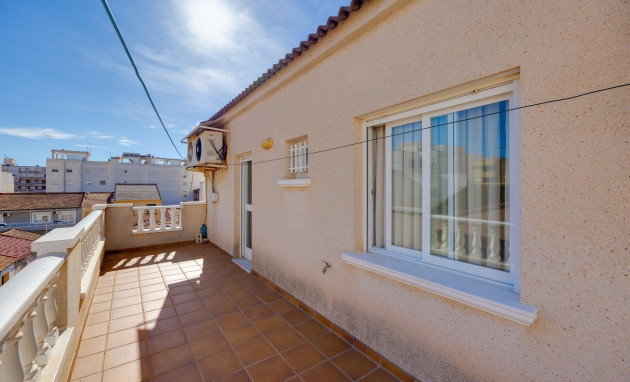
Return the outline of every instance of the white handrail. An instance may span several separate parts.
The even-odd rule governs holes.
[[[178,230],[182,230],[182,205],[171,205],[167,206],[145,206],[133,207],[133,210],[136,216],[131,223],[136,227],[132,230],[134,234],[139,233],[164,232]]]

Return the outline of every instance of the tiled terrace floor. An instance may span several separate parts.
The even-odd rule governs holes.
[[[81,340],[71,380],[102,382],[165,381],[317,381],[396,381],[394,377],[266,285],[234,264],[227,256],[211,245],[203,244],[106,255]]]

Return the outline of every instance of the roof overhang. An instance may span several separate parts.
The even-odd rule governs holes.
[[[225,118],[219,118],[212,121],[208,120],[208,121],[199,122],[197,126],[181,140],[181,143],[186,143],[191,136],[196,136],[200,134],[204,131],[209,130],[220,131],[225,133],[229,133],[229,131],[221,128],[225,122]]]

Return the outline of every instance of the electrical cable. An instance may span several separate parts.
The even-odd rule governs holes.
[[[455,123],[463,122],[518,110],[541,106],[544,105],[553,103],[566,101],[594,94],[630,86],[630,83],[623,84],[595,90],[571,96],[550,100],[535,103],[527,105],[520,106],[499,111],[459,120],[420,128],[407,131],[359,141],[347,144],[309,152],[308,155],[313,155],[350,147],[378,140],[411,133],[418,131],[427,130]],[[290,159],[290,156],[286,156],[254,162],[251,162],[252,165]],[[241,163],[233,163],[228,166],[241,166]],[[307,155],[305,154],[299,154],[297,156]]]
[[[120,41],[132,66],[137,77],[140,82],[149,101],[170,141],[178,154],[183,160],[184,158],[179,151],[166,128],[164,123],[155,105],[143,80],[140,75],[136,65],[125,42],[106,0],[100,0],[103,5],[112,25],[113,26]]]
[[[311,22],[309,25],[307,32],[307,35],[310,34],[310,31],[316,18],[318,12],[322,2],[322,0],[320,0],[317,6]]]

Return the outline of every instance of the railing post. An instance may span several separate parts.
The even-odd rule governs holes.
[[[473,236],[471,245],[472,249],[470,253],[470,259],[477,260],[481,260],[481,254],[482,256],[481,247],[480,229],[480,225],[479,223],[475,223],[472,228],[473,232]]]
[[[164,231],[165,227],[166,213],[166,209],[165,207],[161,207],[159,208],[160,212],[160,231]]]
[[[149,230],[150,231],[155,231],[155,208],[149,208],[150,219]]]

